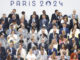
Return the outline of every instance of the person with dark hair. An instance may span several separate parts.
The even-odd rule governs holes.
[[[52,23],[53,20],[57,20],[58,23],[59,18],[58,20],[58,15],[59,11],[57,10],[56,9],[54,14],[52,14],[51,21]]]
[[[39,21],[39,17],[36,12],[37,11],[33,11],[33,14],[30,16],[30,20],[32,20],[32,15],[35,15],[35,19]]]
[[[9,21],[9,25],[15,20],[18,25],[20,22],[20,20],[16,18],[16,16],[17,15],[13,14],[11,19]]]
[[[69,52],[70,51],[66,48],[65,44],[62,44],[60,51],[60,55],[62,56],[65,55],[63,56],[68,56]]]
[[[24,15],[25,15],[25,11],[22,11],[21,14]]]
[[[47,20],[45,15],[42,15],[42,19],[40,21],[40,25],[39,25],[41,30],[42,26],[45,26],[47,29],[49,21]]]
[[[17,59],[21,59],[20,58],[24,60],[25,60],[26,56],[26,50],[24,49],[22,44],[19,44],[19,46],[16,53]],[[22,43],[24,41],[19,41]]]
[[[74,15],[72,15],[72,19],[70,21],[70,29],[72,29],[73,28],[76,23],[78,28],[78,20],[76,20]]]
[[[0,60],[6,60],[6,52],[4,46],[3,48],[1,41],[0,44]]]
[[[33,27],[37,29],[38,31],[39,29],[39,23],[38,25],[39,21],[39,20],[36,19],[36,15],[32,15],[32,19],[29,20],[29,23],[30,29]]]
[[[48,26],[49,32],[50,30],[51,29],[52,29],[54,25],[58,28],[59,27],[57,22],[58,21],[54,20],[51,22],[50,23]]]
[[[3,24],[4,27],[2,28],[7,29],[9,28],[8,17],[7,19],[6,14],[3,14],[1,18],[2,24],[4,21],[4,26]]]
[[[12,59],[10,60],[14,60],[16,53],[16,49],[14,47],[14,43],[11,39],[9,47],[5,50],[7,50],[7,58],[8,56]]]
[[[40,16],[40,20],[44,19],[42,17],[43,14],[44,16],[45,14],[46,19],[46,21],[47,19],[49,23],[49,16],[47,15],[45,10],[43,10],[42,13],[42,15],[41,14]]]
[[[37,41],[36,43],[33,35],[31,38],[31,42],[28,43],[28,46],[27,51],[30,51],[28,50],[36,46],[37,48],[38,46]]]
[[[9,15],[7,16],[11,19],[12,19],[12,15],[15,14],[16,15],[16,19],[20,20],[19,19],[19,15],[16,13],[16,9],[13,9]]]
[[[66,39],[67,37],[68,36],[70,31],[69,30],[67,27],[67,25],[68,24],[64,23],[63,22],[62,27],[61,29],[60,27],[59,34],[62,34],[64,32],[66,33],[64,34]]]

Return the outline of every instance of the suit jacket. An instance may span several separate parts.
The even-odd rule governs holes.
[[[39,50],[41,47],[44,47],[46,51],[48,51],[48,45],[46,41],[44,44],[44,46],[43,46],[41,42],[39,45]]]
[[[56,13],[52,14],[51,21],[52,23],[52,20],[60,20],[57,18],[59,17],[54,14]]]
[[[48,20],[46,20],[45,22],[45,26],[47,29],[48,25]],[[41,19],[40,22],[40,28],[42,28],[43,24]]]
[[[11,54],[12,60],[14,59],[14,55],[16,55],[16,51],[14,47],[12,47],[12,53]],[[11,48],[10,47],[6,48],[9,49],[11,52]]]
[[[6,60],[6,52],[4,47],[0,47],[0,53],[1,51],[0,55],[0,59],[2,60]]]
[[[69,33],[69,29],[67,28],[65,28],[66,35],[67,34]],[[61,28],[59,32],[59,34],[63,34],[62,33],[63,28]]]
[[[10,19],[9,22],[9,26],[13,21],[17,21],[16,22],[19,26],[20,20],[18,19]]]
[[[73,23],[73,19],[71,19],[70,22],[70,28],[69,26],[70,29],[73,28],[74,24]],[[77,21],[77,26],[78,24],[78,20],[74,19]]]
[[[3,30],[4,29],[8,28],[7,29],[9,28],[8,18],[6,17],[7,18],[2,18],[0,19],[5,21],[5,22],[3,26]]]
[[[12,15],[14,14],[9,14],[8,17],[12,19]],[[20,15],[16,14],[16,19],[19,19],[19,16]]]
[[[17,58],[13,60],[24,60],[24,59],[20,57],[20,59]]]
[[[36,20],[39,20],[39,16],[37,14],[36,16]],[[30,19],[32,19],[32,15],[31,14]]]
[[[50,16],[46,15],[46,19],[48,20],[49,23],[49,17]],[[40,20],[42,20],[42,15],[40,15]]]
[[[52,54],[54,50],[57,56],[57,49],[54,48],[51,50],[52,49],[48,49],[48,55],[52,55]]]
[[[28,47],[27,51],[29,51],[32,47],[32,43],[31,41],[28,45]],[[38,44],[34,42],[33,44],[37,47],[38,47]]]
[[[54,37],[53,33],[52,32],[49,36],[49,45],[52,41],[52,40]],[[57,38],[56,39],[58,43],[59,41],[59,35],[57,33]]]
[[[35,26],[38,30],[39,24],[39,20],[35,19],[36,26]],[[29,22],[30,29],[32,26],[31,27],[32,22],[32,19],[30,19]]]

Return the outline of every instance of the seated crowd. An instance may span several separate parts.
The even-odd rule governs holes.
[[[47,15],[45,10],[43,10],[41,15],[40,16],[36,14],[35,10],[31,16],[30,15],[30,20],[27,20],[25,16],[25,11],[23,11],[21,12],[22,16],[20,18],[19,14],[16,13],[16,9],[13,9],[11,13],[10,13],[7,18],[6,14],[3,14],[1,18],[0,19],[0,60],[80,60],[80,21],[77,14],[76,15],[76,10],[73,10],[72,14],[68,16],[69,15],[62,15],[62,13],[57,10],[55,10],[51,17],[51,18]]]

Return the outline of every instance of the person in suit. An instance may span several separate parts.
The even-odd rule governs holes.
[[[30,30],[32,27],[33,27],[37,29],[38,30],[39,30],[39,26],[38,23],[39,25],[39,20],[36,19],[36,15],[32,15],[32,17],[29,21]]]
[[[20,20],[19,19],[19,15],[16,13],[16,9],[11,10],[13,11],[8,15],[8,18],[12,19],[12,15],[15,14],[16,15],[16,19]]]
[[[14,15],[13,13],[12,18],[9,19],[9,26],[13,21],[17,21],[16,22],[19,26],[20,21],[21,20],[17,19],[15,13]]]
[[[62,24],[62,26],[64,27],[60,28],[59,34],[62,34],[63,30],[65,33],[66,37],[67,37],[69,33],[69,29],[67,28],[65,23]]]
[[[13,59],[16,60],[25,60],[19,56],[21,55],[17,55],[17,58]]]
[[[56,9],[54,14],[52,14],[51,21],[52,23],[53,20],[57,20],[58,22],[58,12],[59,14],[58,9],[57,11]]]
[[[70,21],[70,29],[72,29],[76,23],[77,24],[78,24],[78,20],[76,20],[74,15],[73,15],[71,20]]]
[[[50,56],[48,60],[58,60],[57,56],[56,55],[55,51],[54,51],[51,56]]]
[[[48,25],[48,20],[47,20],[45,15],[42,15],[42,19],[40,21],[40,28],[42,28],[42,26],[45,26],[47,29]]]
[[[26,20],[24,15],[22,15],[20,21],[19,25],[24,24],[25,28],[28,29],[28,25],[27,20]]]
[[[72,50],[75,45],[76,45],[78,49],[79,43],[79,42],[74,39],[76,38],[74,38],[70,41],[69,45],[70,55],[73,51]]]
[[[39,16],[37,15],[36,11],[33,11],[33,13],[30,17],[31,21],[32,20],[32,16],[35,15],[35,19],[38,20],[39,20]]]
[[[4,46],[3,48],[1,41],[0,44],[0,60],[6,60],[6,52]]]
[[[16,28],[15,30],[13,24],[11,24],[10,23],[9,28],[6,32],[7,36],[10,35],[13,30],[14,30],[16,34],[17,32]]]
[[[49,32],[51,28],[52,29],[54,25],[57,27],[59,27],[57,22],[58,21],[54,20],[51,22],[50,23],[48,26],[48,27]]]
[[[56,30],[53,30],[53,33],[50,33],[49,38],[49,45],[51,43],[52,39],[56,39],[58,43],[59,37],[59,36],[56,32]]]
[[[1,21],[4,21],[4,28],[7,29],[9,28],[8,17],[7,19],[6,14],[3,14],[1,18]]]
[[[38,45],[35,41],[34,37],[32,37],[31,40],[31,42],[29,42],[27,51],[28,51],[32,48],[36,46],[37,48],[38,46]]]
[[[40,15],[40,20],[44,19],[42,17],[44,14],[46,18],[46,21],[47,19],[49,23],[49,16],[47,15],[45,10],[43,10],[42,13],[42,15]]]
[[[32,21],[36,20],[35,21],[37,30],[39,31],[39,21],[40,23],[39,17],[36,12],[37,11],[33,11],[33,13],[30,17],[29,26],[29,31],[30,29],[30,28]],[[34,17],[36,18],[33,18]],[[34,25],[35,25],[35,24],[34,23]],[[33,28],[34,28],[34,27],[33,26]]]
[[[42,38],[40,43],[39,44],[39,49],[42,47],[44,47],[47,52],[48,50],[48,41],[45,40],[45,38]]]
[[[68,20],[68,16],[66,15],[65,14],[60,22],[59,28],[60,28],[64,27],[62,25],[64,22],[67,26],[65,27],[69,28],[70,24],[69,26]]]
[[[14,60],[14,56],[16,55],[16,49],[14,47],[14,43],[11,39],[9,47],[5,50],[7,50],[7,58],[8,56],[9,55],[11,56],[11,60]],[[8,53],[9,53],[9,54],[8,54]]]
[[[0,33],[6,33],[4,31],[3,26],[4,25],[0,24]]]
[[[55,52],[57,56],[57,49],[53,47],[53,44],[50,44],[48,50],[48,56],[52,55],[53,52]]]

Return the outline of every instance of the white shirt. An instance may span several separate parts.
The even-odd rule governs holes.
[[[19,55],[23,58],[27,57],[26,56],[26,51],[23,47],[21,50],[21,55]],[[17,51],[18,53],[18,48]],[[16,54],[17,54],[17,53],[16,52]]]
[[[18,42],[19,41],[18,38],[17,34],[12,35],[11,33],[10,35],[8,35],[7,39],[8,37],[8,42],[9,44],[12,39],[14,42],[14,44]]]
[[[36,56],[33,54],[28,53],[28,55],[26,57],[27,60],[36,60]]]
[[[52,28],[49,33],[50,34],[51,32],[52,34],[55,29]],[[56,33],[59,34],[59,29],[57,29],[56,28]]]

